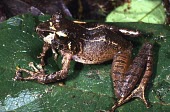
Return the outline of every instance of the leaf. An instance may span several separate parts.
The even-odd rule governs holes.
[[[119,7],[115,10],[114,10],[107,16],[106,21],[109,22],[141,22],[152,23],[161,24],[165,23],[165,18],[166,18],[164,9],[162,4],[162,0],[131,0],[130,7],[130,9],[127,9],[127,4],[123,5],[124,6]]]
[[[44,112],[48,111],[59,112],[92,112],[102,110],[108,110],[112,107],[115,100],[115,96],[113,90],[112,82],[110,78],[110,74],[111,62],[105,63],[98,65],[83,65],[72,61],[68,77],[63,83],[65,84],[63,86],[61,82],[45,85],[40,84],[35,82],[19,81],[14,81],[13,79],[15,75],[15,67],[19,66],[23,68],[30,69],[27,64],[32,61],[37,64],[40,62],[37,58],[42,49],[43,42],[38,36],[35,32],[35,28],[44,16],[40,17],[34,17],[30,15],[22,15],[11,18],[5,22],[0,24],[0,64],[0,111],[15,111],[19,112],[28,111],[35,111]],[[152,42],[157,41],[154,48],[154,73],[149,84],[148,88],[146,90],[146,95],[147,99],[151,102],[152,106],[151,108],[147,109],[141,100],[135,99],[125,104],[117,109],[117,111],[124,112],[128,111],[135,112],[138,110],[138,112],[151,112],[149,111],[159,112],[161,111],[168,112],[170,108],[170,95],[169,91],[170,87],[170,52],[169,48],[170,42],[170,32],[169,34],[170,27],[163,25],[157,25],[141,23],[117,23],[116,26],[128,28],[133,29],[138,29],[146,34],[150,35],[142,41],[144,41],[148,38]],[[48,64],[46,69],[49,73],[58,70],[61,66],[61,57],[56,63],[53,59],[49,51],[49,55]],[[138,43],[133,42],[135,47],[133,52],[136,54],[141,44],[137,45],[141,41],[137,42]]]

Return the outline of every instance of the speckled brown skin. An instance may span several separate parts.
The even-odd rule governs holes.
[[[129,67],[127,66],[129,62],[129,60],[128,60],[130,56],[129,51],[127,50],[118,54],[117,55],[114,59],[113,63],[112,64],[112,69],[111,74],[112,72],[112,77],[114,85],[115,95],[117,96],[118,100],[112,108],[112,110],[113,112],[116,108],[129,100],[134,97],[139,97],[145,103],[146,107],[149,107],[149,105],[145,98],[144,93],[144,91],[149,80],[152,74],[153,64],[153,58],[152,53],[153,45],[149,43],[145,43],[142,47],[138,54]],[[139,81],[140,81],[140,82],[139,86],[135,89],[134,90],[135,86]],[[127,68],[128,67],[128,70]],[[141,79],[141,81],[140,80]]]
[[[40,83],[44,84],[58,81],[66,78],[69,70],[71,60],[82,63],[87,64],[98,64],[113,59],[112,72],[112,76],[114,85],[115,93],[118,99],[119,99],[117,103],[113,106],[112,111],[117,107],[121,105],[128,100],[135,96],[142,97],[140,98],[145,99],[138,94],[144,94],[144,90],[152,72],[152,58],[151,54],[152,45],[148,43],[144,44],[138,55],[134,60],[131,65],[130,61],[132,46],[131,42],[127,41],[122,35],[123,35],[118,28],[108,24],[95,23],[75,22],[66,19],[59,13],[52,16],[52,18],[48,21],[40,24],[36,29],[37,33],[41,36],[44,42],[43,50],[39,57],[37,57],[41,59],[41,62],[37,69],[31,62],[30,66],[36,71],[31,71],[21,68],[17,68],[16,73],[15,80],[34,80]],[[45,65],[44,58],[46,53],[48,49],[52,49],[56,59],[57,55],[56,50],[63,56],[62,62],[62,70],[49,74],[45,74],[43,67]],[[140,78],[141,80],[142,74],[145,70],[144,76],[141,81],[139,88],[134,88]],[[31,75],[28,77],[22,77],[22,72],[25,72]]]

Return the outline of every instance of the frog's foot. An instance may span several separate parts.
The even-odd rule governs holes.
[[[141,99],[143,101],[147,108],[151,107],[150,106],[146,99],[144,94],[145,88],[143,85],[139,85],[128,97],[119,99],[118,102],[116,102],[112,108],[111,112],[114,112],[115,109],[123,104],[133,98],[137,97]]]

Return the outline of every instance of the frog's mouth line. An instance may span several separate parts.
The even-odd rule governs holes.
[[[36,30],[37,34],[43,38],[44,38],[51,34],[55,34],[56,31],[52,30],[42,29],[37,27]]]

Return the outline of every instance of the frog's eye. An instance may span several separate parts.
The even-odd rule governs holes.
[[[55,31],[57,30],[55,29],[59,27],[58,24],[52,24],[54,23],[50,21],[49,24],[49,29]]]
[[[50,29],[48,27],[50,26],[50,22],[49,21],[45,21],[47,22],[40,23],[36,28],[37,33],[38,31]]]
[[[44,37],[42,38],[46,37],[52,33],[53,32],[43,31],[40,33],[40,36]]]
[[[56,22],[57,23],[61,22],[60,21],[60,19],[64,18],[63,17],[61,13],[62,12],[57,12],[53,15],[52,16],[52,20]]]

